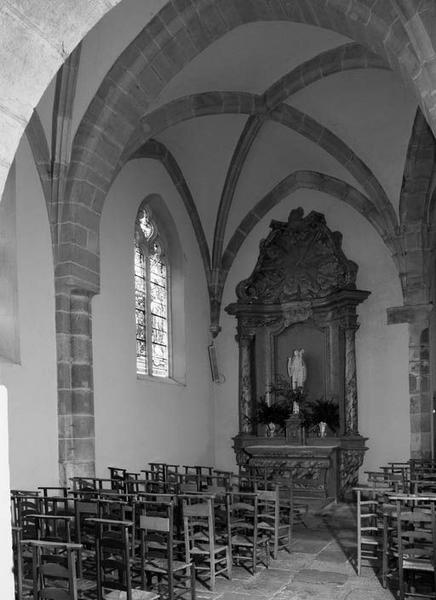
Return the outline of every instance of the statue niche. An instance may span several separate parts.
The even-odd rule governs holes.
[[[291,211],[287,222],[271,221],[269,236],[260,242],[259,256],[252,274],[236,286],[237,302],[226,307],[226,311],[237,317],[240,364],[239,391],[239,433],[234,442],[239,464],[252,460],[244,450],[258,441],[260,433],[256,426],[257,404],[261,395],[271,402],[270,391],[279,377],[289,378],[288,361],[294,349],[303,349],[307,370],[304,386],[312,401],[320,398],[333,399],[339,405],[340,427],[337,437],[329,441],[309,440],[307,444],[326,446],[327,442],[338,449],[338,488],[340,495],[357,480],[357,469],[363,460],[364,442],[358,431],[357,389],[355,351],[355,333],[358,327],[356,308],[370,293],[356,289],[357,264],[346,258],[342,248],[342,236],[340,232],[332,232],[327,226],[324,215],[314,211],[305,216],[302,207]],[[289,439],[276,437],[264,443],[289,445]],[[355,452],[358,459],[345,461],[345,450]],[[353,473],[341,472],[341,465],[353,465]]]

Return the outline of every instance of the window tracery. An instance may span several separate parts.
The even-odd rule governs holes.
[[[163,241],[160,236],[158,228],[148,207],[141,206],[137,215],[135,231],[135,308],[136,330],[136,362],[137,374],[166,378],[170,376],[169,343],[169,312],[168,308],[169,288],[169,269]]]

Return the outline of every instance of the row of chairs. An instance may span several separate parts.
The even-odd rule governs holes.
[[[436,597],[436,524],[435,517],[436,495],[436,464],[432,461],[419,461],[389,463],[378,471],[367,472],[367,483],[355,488],[357,499],[357,571],[359,575],[364,564],[376,566],[380,571],[383,586],[393,588],[401,600],[411,597]]]
[[[247,482],[242,478],[238,483],[245,482],[240,491],[236,489],[235,478],[230,482],[229,474],[215,473],[203,467],[177,474],[162,466],[150,468],[154,475],[143,478],[111,469],[109,478],[74,478],[72,491],[66,488],[41,488],[36,491],[16,490],[12,492],[12,511],[14,530],[16,565],[17,597],[23,598],[23,557],[31,555],[34,598],[51,598],[46,590],[47,568],[43,559],[56,556],[52,570],[60,581],[60,568],[65,569],[64,581],[69,580],[65,598],[81,598],[95,587],[98,598],[114,598],[115,588],[120,586],[129,600],[152,586],[158,597],[178,598],[177,592],[195,594],[195,575],[213,590],[216,576],[221,573],[231,578],[232,563],[244,565],[253,573],[258,563],[269,564],[270,550],[276,558],[280,547],[290,548],[293,510],[291,493],[284,499],[278,486],[251,477],[251,492],[247,488]],[[152,567],[149,562],[151,550],[164,552],[161,556],[154,556]],[[71,575],[71,560],[75,565],[77,575]],[[127,488],[125,481],[135,482],[134,488]],[[166,541],[155,541],[159,537],[166,536]]]

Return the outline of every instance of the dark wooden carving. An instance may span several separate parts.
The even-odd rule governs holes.
[[[324,215],[313,211],[304,218],[303,209],[299,208],[291,211],[287,223],[271,221],[271,231],[267,238],[260,243],[260,251],[258,260],[252,275],[237,286],[237,295],[240,302],[251,304],[277,304],[325,297],[339,290],[355,289],[357,265],[346,258],[342,250],[342,235],[338,232],[333,232],[327,227]]]
[[[358,327],[356,308],[370,293],[356,289],[357,265],[346,258],[341,248],[342,234],[329,230],[323,215],[313,211],[305,217],[302,208],[291,211],[287,222],[272,221],[269,236],[261,242],[259,256],[253,274],[237,285],[237,302],[226,307],[227,313],[237,316],[240,365],[239,396],[239,433],[233,441],[239,466],[284,465],[285,470],[292,472],[303,455],[309,462],[319,455],[317,439],[308,439],[307,443],[312,449],[308,454],[300,440],[292,440],[278,437],[268,441],[256,430],[255,419],[258,398],[269,390],[275,381],[285,357],[278,355],[279,339],[292,340],[297,324],[320,331],[325,344],[323,364],[319,372],[325,373],[324,389],[327,397],[337,399],[341,418],[339,435],[323,441],[336,450],[338,468],[333,468],[333,461],[324,471],[329,494],[346,497],[357,476],[366,449],[365,440],[358,431],[358,403],[355,346],[355,334]],[[265,450],[265,443],[274,445],[275,457]],[[295,451],[289,454],[289,445],[295,445]],[[256,438],[261,450],[256,452]]]

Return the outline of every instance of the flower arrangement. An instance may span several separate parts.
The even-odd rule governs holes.
[[[268,425],[273,423],[281,428],[285,427],[286,421],[292,413],[296,402],[300,408],[308,395],[302,388],[292,389],[292,385],[285,378],[278,376],[275,383],[271,385],[268,393],[260,397],[257,404],[256,423]]]
[[[302,418],[302,424],[309,432],[313,432],[317,429],[320,422],[326,423],[329,430],[334,434],[338,431],[340,426],[339,409],[338,403],[331,399],[320,398],[313,401],[308,401],[307,396],[307,392],[302,388],[292,389],[291,383],[283,377],[277,376],[275,383],[271,385],[268,393],[260,397],[257,404],[257,410],[255,420],[256,424],[261,424],[269,426],[271,424],[278,426],[279,430],[285,428],[286,421],[294,411],[295,403],[298,405],[298,411]]]
[[[258,424],[263,424],[268,425],[273,423],[284,429],[286,423],[286,419],[290,416],[289,408],[283,404],[277,403],[268,404],[264,396],[262,396],[258,402],[256,420]]]
[[[332,433],[336,433],[339,429],[340,425],[339,408],[338,404],[332,399],[321,398],[308,404],[304,411],[304,426],[310,430],[314,430],[320,422],[325,422]]]

